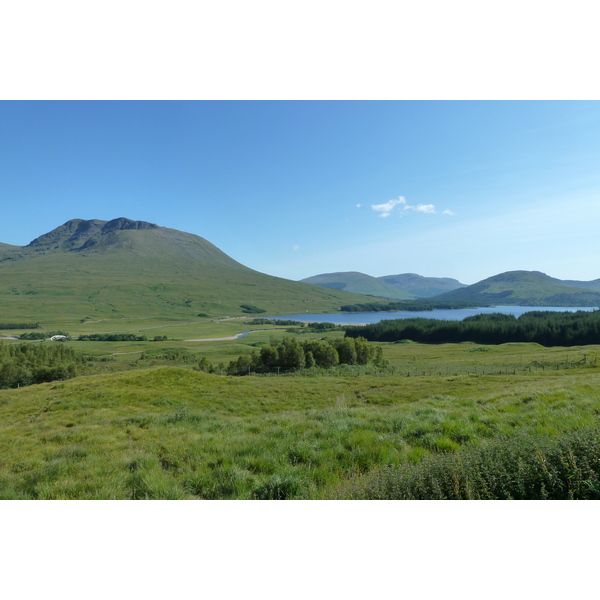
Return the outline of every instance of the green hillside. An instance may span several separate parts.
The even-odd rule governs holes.
[[[1,257],[6,253],[12,250],[19,248],[18,246],[15,246],[3,243],[0,243],[0,257]]]
[[[596,291],[600,291],[600,279],[589,281],[567,280],[561,280],[555,279],[553,280],[568,286],[592,290]]]
[[[426,277],[412,273],[406,273],[404,274],[391,275],[383,276],[378,278],[387,284],[409,293],[418,298],[429,298],[446,292],[465,287],[465,285],[455,279],[449,278]]]
[[[252,306],[271,314],[338,311],[343,303],[366,301],[362,296],[291,281],[260,273],[242,265],[201,237],[148,223],[121,218],[109,221],[75,219],[38,238],[25,247],[3,245],[0,249],[0,321],[42,321],[45,325],[111,319],[146,319],[189,320],[201,315],[215,316],[242,315]]]
[[[377,278],[358,272],[337,272],[333,273],[321,274],[301,280],[302,282],[316,285],[328,288],[389,299],[402,300],[414,299],[415,295],[397,288]]]
[[[436,300],[477,303],[484,304],[540,306],[600,306],[600,293],[595,291],[567,285],[540,272],[534,271],[512,271],[496,275],[469,286],[436,296]]]

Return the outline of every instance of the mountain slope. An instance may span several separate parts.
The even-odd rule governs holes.
[[[334,273],[321,274],[301,280],[303,282],[321,286],[332,289],[341,290],[362,294],[390,299],[401,300],[413,299],[415,296],[411,294],[386,283],[377,278],[358,272],[338,272]]]
[[[255,305],[271,314],[297,312],[329,312],[338,310],[343,303],[365,301],[363,296],[313,286],[263,274],[242,265],[199,236],[143,222],[122,218],[109,221],[75,219],[37,238],[25,247],[3,246],[0,250],[0,304],[4,320],[13,319],[50,322],[108,318],[129,318],[194,319],[199,314],[218,316],[245,314],[242,305]]]
[[[414,273],[407,273],[403,274],[383,276],[378,278],[386,283],[411,294],[415,297],[420,298],[429,298],[452,290],[461,288],[466,286],[457,280],[450,278],[425,277]]]
[[[436,300],[444,301],[471,302],[483,304],[541,306],[600,306],[600,292],[567,285],[543,273],[535,271],[511,271],[496,275],[469,286],[435,296]]]
[[[567,280],[562,280],[551,278],[556,282],[572,287],[587,289],[596,291],[600,291],[600,279],[589,281]]]
[[[0,242],[0,257],[4,254],[12,250],[18,249],[20,247],[12,245],[3,243]]]

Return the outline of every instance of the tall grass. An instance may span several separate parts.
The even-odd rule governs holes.
[[[274,499],[358,497],[360,491],[344,488],[346,480],[372,481],[405,468],[423,469],[431,462],[441,472],[455,472],[454,459],[482,451],[493,440],[508,440],[509,445],[492,455],[499,472],[509,472],[502,461],[525,465],[534,454],[530,440],[547,456],[546,445],[568,433],[595,428],[600,412],[600,374],[592,368],[513,376],[468,377],[329,376],[231,377],[206,374],[186,368],[161,367],[129,372],[79,377],[73,380],[0,391],[0,498],[245,499]],[[461,497],[492,497],[495,489],[487,479],[476,488],[472,474],[463,488],[488,492],[460,492]],[[542,488],[529,485],[510,497],[538,497]],[[391,497],[386,488],[371,483],[372,497]],[[581,486],[574,487],[572,497],[581,497]],[[518,436],[524,436],[520,446],[510,446]],[[585,474],[584,465],[575,454],[578,467]],[[551,497],[549,484],[544,482],[547,497]]]
[[[574,499],[600,499],[600,429],[593,427],[554,436],[523,434],[489,441],[477,448],[463,448],[454,454],[429,455],[417,464],[408,464],[380,469],[350,486],[344,494],[348,497],[363,499],[416,499],[420,500],[473,499],[517,499],[521,500]]]

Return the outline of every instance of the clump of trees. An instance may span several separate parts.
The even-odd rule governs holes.
[[[250,304],[241,304],[240,307],[242,308],[242,312],[249,314],[259,314],[264,313],[267,311]]]
[[[69,334],[67,332],[59,331],[51,331],[49,332],[34,332],[24,333],[19,336],[19,340],[40,340],[47,339],[53,336],[62,335],[69,338]]]
[[[293,327],[305,329],[306,332],[317,332],[326,331],[345,330],[345,326],[341,326],[330,322],[312,322],[308,323],[292,320],[259,318],[255,318],[247,324],[252,325],[272,325]]]
[[[292,320],[276,319],[256,318],[248,322],[249,325],[268,325],[291,326],[295,326],[302,327],[305,325],[303,322]]]
[[[565,346],[595,344],[600,343],[600,310],[571,312],[535,311],[525,313],[519,317],[497,313],[478,315],[466,318],[462,321],[451,321],[432,319],[406,319],[388,320],[365,326],[346,328],[346,336],[353,338],[360,336],[372,341],[394,341],[406,339],[427,343],[453,343],[467,341],[483,344],[498,344],[510,342],[534,342],[546,346]]]
[[[320,323],[316,322],[312,322],[307,325],[307,329],[310,331],[319,332],[324,331],[328,331],[345,330],[345,326],[341,326],[333,323],[327,322],[322,322]]]
[[[71,378],[77,375],[79,370],[76,355],[73,349],[60,344],[53,345],[43,344],[0,344],[0,388],[15,388],[19,386]]]
[[[281,369],[291,370],[317,367],[327,369],[341,364],[354,365],[365,365],[371,362],[375,364],[383,364],[382,347],[371,344],[364,338],[344,338],[336,340],[318,340],[300,341],[290,337],[285,337],[279,341],[271,337],[270,343],[257,351],[241,356],[237,359],[230,362],[227,368],[227,375],[243,375],[252,372],[263,373]]]
[[[140,342],[145,341],[149,341],[146,335],[137,336],[137,335],[130,333],[108,333],[104,334],[94,333],[92,334],[88,334],[80,335],[77,339],[84,341],[136,341]]]

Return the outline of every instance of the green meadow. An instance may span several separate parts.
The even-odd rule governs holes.
[[[0,498],[8,499],[308,499],[436,497],[597,497],[596,447],[566,441],[579,434],[594,438],[600,412],[600,346],[554,347],[515,343],[498,345],[383,343],[384,365],[343,365],[329,370],[313,369],[237,377],[201,372],[197,366],[200,356],[220,365],[268,344],[270,336],[319,339],[343,336],[343,332],[311,332],[304,328],[249,325],[249,319],[208,320],[173,323],[144,319],[134,328],[117,320],[66,324],[70,334],[143,330],[148,342],[65,341],[75,352],[92,357],[77,378],[0,391]],[[512,457],[511,464],[524,465],[499,492],[480,475],[500,465],[502,456]],[[201,342],[185,340],[226,337],[252,329],[263,329],[236,340]],[[174,361],[159,357],[168,349],[182,351]],[[454,474],[454,483],[440,482],[447,473]],[[477,465],[467,472],[459,471],[457,465]],[[169,339],[153,342],[152,337],[165,335]],[[531,455],[539,462],[529,465]]]

